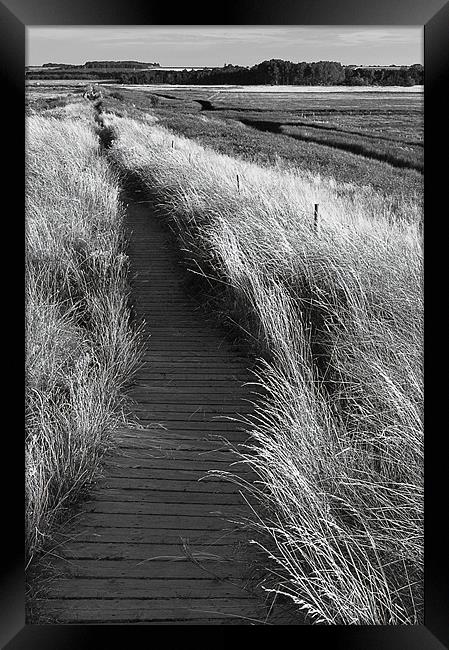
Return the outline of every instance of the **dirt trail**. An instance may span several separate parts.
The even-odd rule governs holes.
[[[185,290],[185,271],[179,264],[168,233],[149,204],[128,200],[127,223],[130,234],[129,254],[133,273],[133,305],[150,335],[131,395],[135,401],[134,412],[144,429],[129,428],[119,432],[118,449],[107,458],[103,478],[62,536],[65,541],[51,560],[51,574],[38,610],[44,619],[62,623],[243,624],[264,623],[270,611],[262,600],[254,596],[249,588],[247,570],[251,547],[244,541],[245,533],[227,520],[249,513],[236,485],[217,476],[207,476],[208,469],[228,470],[235,457],[220,437],[224,437],[234,444],[244,442],[246,435],[239,424],[221,416],[247,412],[252,407],[243,399],[251,396],[248,388],[241,385],[252,378],[248,369],[252,362],[225,338],[224,333],[207,322],[198,306]],[[232,470],[244,477],[246,469],[233,466]],[[276,622],[271,611],[268,622]]]

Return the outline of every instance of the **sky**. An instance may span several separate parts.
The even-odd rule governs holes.
[[[423,28],[414,26],[212,26],[140,26],[45,26],[27,27],[27,65],[41,65],[46,62],[77,64],[90,60],[134,60],[146,62],[157,62],[164,66],[222,66],[226,63],[249,66],[274,57],[295,62],[327,60],[338,61],[344,64],[369,65],[406,65],[423,62]]]

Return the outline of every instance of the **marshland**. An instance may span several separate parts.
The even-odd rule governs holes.
[[[65,554],[57,533],[74,515],[93,496],[109,475],[105,460],[117,454],[122,431],[143,431],[136,415],[143,393],[130,397],[143,372],[163,372],[158,344],[160,322],[151,327],[151,306],[140,312],[136,299],[133,237],[141,236],[137,269],[146,288],[160,281],[153,274],[171,272],[156,247],[166,238],[182,279],[182,289],[204,320],[201,337],[219,327],[227,344],[238,345],[246,374],[243,381],[235,370],[232,391],[250,387],[249,409],[230,407],[219,412],[246,432],[243,439],[220,433],[220,453],[232,453],[232,463],[203,462],[204,473],[219,492],[240,494],[247,508],[234,524],[244,540],[244,559],[251,568],[250,597],[283,610],[283,622],[352,625],[419,624],[423,619],[423,394],[422,370],[423,302],[423,97],[415,88],[327,90],[292,88],[288,91],[221,87],[94,84],[89,99],[86,82],[48,80],[27,86],[26,291],[27,359],[26,515],[31,617],[54,597],[41,596],[32,570],[51,571],[52,557]],[[222,386],[217,358],[202,351],[203,376],[198,369],[182,381]],[[154,299],[167,304],[166,330],[181,328],[183,299],[172,289],[178,305],[170,317],[171,284],[161,284]],[[190,320],[183,345],[172,349],[169,363],[176,368],[188,353]],[[90,556],[99,568],[113,559],[113,536],[106,555]],[[197,402],[186,415],[185,431],[195,432]],[[158,407],[148,407],[152,424],[161,422]],[[157,430],[157,440],[173,435],[166,425]],[[144,230],[146,218],[157,221],[154,232]],[[94,594],[95,599],[108,592],[107,580]],[[130,563],[134,556],[125,549],[119,560]],[[149,465],[144,476],[150,480],[158,473]],[[151,562],[147,562],[145,578],[152,579]]]

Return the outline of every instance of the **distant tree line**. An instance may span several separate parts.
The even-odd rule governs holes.
[[[340,63],[331,61],[307,62],[296,63],[277,59],[272,59],[250,67],[236,66],[228,64],[221,68],[212,68],[200,70],[181,71],[167,70],[125,71],[119,74],[119,81],[123,83],[133,83],[137,84],[158,83],[208,84],[215,85],[229,84],[244,85],[322,85],[326,86],[339,85],[357,86],[362,85],[385,86],[392,85],[411,86],[417,84],[423,84],[424,72],[423,66],[419,64],[405,67],[387,67],[363,68],[344,66]]]
[[[160,63],[149,63],[134,61],[87,61],[82,67],[88,68],[103,69],[114,68],[112,69],[123,68],[146,68],[150,66],[160,66]]]
[[[89,80],[112,79],[116,79],[117,75],[117,71],[122,72],[127,71],[131,73],[135,70],[144,69],[148,67],[160,67],[159,63],[131,61],[88,61],[81,65],[57,63],[44,63],[41,68],[33,67],[26,68],[26,77],[30,79],[84,79]]]
[[[389,86],[393,85],[404,86],[423,85],[424,81],[424,67],[420,64],[415,64],[410,66],[398,67],[394,66],[382,68],[368,68],[353,68],[345,67],[345,85],[357,86],[358,85],[370,85]]]
[[[217,85],[227,84],[244,85],[288,85],[313,86],[317,85],[330,86],[336,85],[359,86],[389,86],[393,85],[410,86],[424,83],[424,68],[420,63],[409,66],[368,67],[346,66],[334,61],[304,62],[295,63],[278,59],[271,59],[249,67],[226,64],[222,67],[208,68],[197,70],[170,70],[158,69],[160,63],[147,63],[131,61],[89,61],[80,66],[57,64],[44,64],[45,71],[27,70],[27,78],[76,78],[104,79],[115,78],[119,83],[134,84],[151,84],[155,83]],[[150,70],[142,69],[148,67],[156,68]],[[56,67],[60,69],[51,70]]]
[[[73,64],[50,63],[49,63],[42,64],[42,68],[59,68],[70,69],[79,68],[80,66]]]

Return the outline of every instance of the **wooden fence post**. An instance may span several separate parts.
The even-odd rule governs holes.
[[[317,235],[319,232],[319,206],[318,204],[314,204],[314,230]]]

